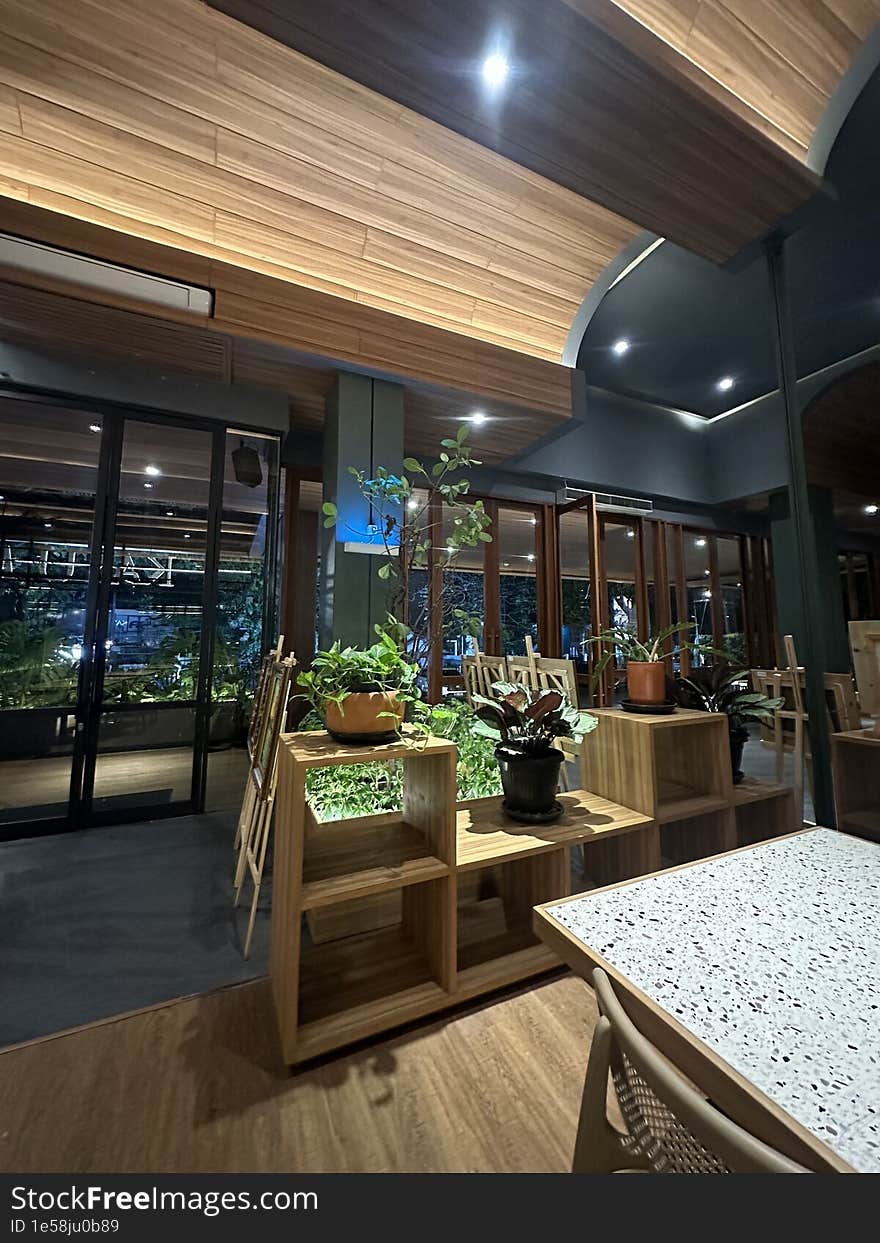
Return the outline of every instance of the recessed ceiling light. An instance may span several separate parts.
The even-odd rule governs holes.
[[[621,356],[627,352],[630,348],[630,340],[623,338],[621,338],[614,343],[612,347],[613,352],[618,356]]]
[[[734,386],[735,382],[734,378],[730,376],[725,376],[720,379],[717,384],[718,389],[724,392],[731,390]]]
[[[146,489],[152,489],[154,485],[150,482],[146,482],[142,485]]]
[[[530,562],[534,562],[536,558],[534,553],[528,553],[526,559],[530,561]]]
[[[186,532],[188,533],[184,533],[184,539],[190,539],[191,537],[190,533]]]
[[[89,426],[89,430],[94,433],[100,433],[102,429],[101,425],[97,423],[91,423]]]
[[[167,511],[166,512],[166,516],[171,517],[175,516],[174,515],[174,511],[173,510],[169,510]]]
[[[509,561],[505,561],[504,560],[503,565],[504,568],[508,568],[510,564]]]
[[[708,589],[703,592],[703,598],[708,600],[712,598],[712,591]]]
[[[871,516],[876,515],[880,509],[877,504],[869,504],[864,506],[864,513]]]
[[[635,539],[635,532],[631,529],[626,530],[626,538],[631,539]]]
[[[695,546],[701,548],[706,546],[707,542],[706,538],[700,537],[695,540]]]
[[[704,570],[704,574],[705,576],[709,576],[711,572],[708,568]]]
[[[43,525],[44,525],[44,528],[48,529],[52,529],[53,525],[54,524],[50,521],[45,521]]]
[[[161,471],[160,468],[152,464],[148,464],[145,468],[144,473],[151,477],[157,477],[161,475]]]
[[[484,59],[482,66],[482,75],[485,83],[492,89],[497,89],[502,86],[509,76],[510,65],[506,57],[501,52],[493,52]]]
[[[418,502],[415,498],[411,498],[407,503],[408,510],[412,511],[418,509]]]
[[[537,519],[535,516],[531,516],[529,520],[532,526],[536,526],[537,524]]]
[[[470,422],[475,425],[478,426],[485,424],[487,420],[487,415],[482,411],[475,411],[467,417]]]
[[[446,551],[448,555],[452,555],[454,554],[456,550],[455,550],[454,546],[447,546]]]

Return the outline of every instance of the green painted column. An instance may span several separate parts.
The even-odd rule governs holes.
[[[323,530],[321,566],[319,573],[319,643],[324,649],[337,638],[345,644],[363,647],[375,641],[374,625],[384,621],[388,606],[388,588],[378,577],[379,555],[346,550],[345,546],[366,543],[372,516],[348,467],[365,471],[371,478],[380,465],[394,473],[402,472],[404,425],[404,390],[400,385],[353,373],[339,372],[326,405],[323,460],[324,500],[336,504],[339,517],[335,527]]]
[[[810,485],[808,489],[808,521],[816,552],[819,612],[815,617],[814,641],[823,672],[849,672],[850,657],[840,580],[832,491]],[[796,633],[800,622],[797,543],[788,493],[781,491],[771,495],[769,502],[777,612],[781,634]]]

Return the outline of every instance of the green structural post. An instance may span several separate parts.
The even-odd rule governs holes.
[[[349,469],[353,467],[372,477],[379,465],[398,475],[402,471],[404,424],[403,388],[397,384],[349,372],[338,372],[325,412],[323,466],[324,500],[336,504],[339,516],[336,526],[322,531],[319,595],[319,643],[323,649],[338,638],[344,645],[363,647],[376,641],[374,625],[384,622],[388,609],[388,588],[377,576],[380,557],[369,552],[345,550],[366,543],[371,514]]]
[[[784,241],[774,237],[766,246],[772,298],[779,384],[783,400],[788,458],[788,500],[793,532],[796,564],[790,577],[796,590],[791,617],[797,616],[793,630],[799,661],[805,668],[805,695],[813,770],[814,808],[817,823],[830,826],[835,823],[829,735],[826,723],[827,712],[824,679],[824,643],[819,632],[824,608],[817,543],[811,515],[803,433],[802,410],[797,394],[797,372],[793,332],[786,284]]]

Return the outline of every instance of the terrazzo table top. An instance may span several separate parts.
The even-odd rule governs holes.
[[[541,909],[606,961],[784,1110],[858,1171],[880,1171],[880,845],[827,829],[818,829]]]

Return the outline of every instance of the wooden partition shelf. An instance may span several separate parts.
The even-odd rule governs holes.
[[[871,728],[832,734],[832,758],[837,826],[840,830],[880,842],[880,737],[876,736]]]
[[[558,967],[558,958],[533,936],[531,908],[571,893],[571,852],[580,851],[584,886],[608,885],[711,854],[794,828],[791,792],[782,787],[732,786],[726,718],[685,711],[664,719],[600,710],[600,727],[582,747],[583,789],[558,794],[564,809],[559,821],[543,826],[523,826],[507,818],[497,797],[456,803],[456,748],[451,742],[432,738],[422,751],[403,742],[379,747],[345,747],[322,732],[289,735],[281,741],[273,900],[271,976],[285,1059],[292,1065]],[[404,793],[401,812],[319,823],[307,804],[306,773],[316,767],[379,761],[401,761]]]
[[[683,710],[664,716],[644,715],[608,708],[594,710],[601,723],[583,750],[583,783],[587,788],[633,808],[654,819],[660,827],[662,859],[672,863],[685,862],[792,831],[797,827],[791,788],[749,780],[738,786],[733,785],[726,715]]]
[[[582,790],[560,794],[564,816],[548,826],[522,826],[507,819],[497,797],[456,804],[456,749],[453,743],[433,738],[422,751],[402,742],[379,747],[345,747],[319,732],[286,736],[281,744],[273,899],[271,975],[285,1058],[291,1065],[559,966],[558,959],[534,938],[532,907],[570,893],[570,850],[584,848],[585,865],[598,884],[653,871],[660,865],[659,833],[653,817]],[[402,812],[319,823],[306,802],[306,775],[309,768],[401,760],[404,791]],[[321,913],[319,936],[314,915]]]

